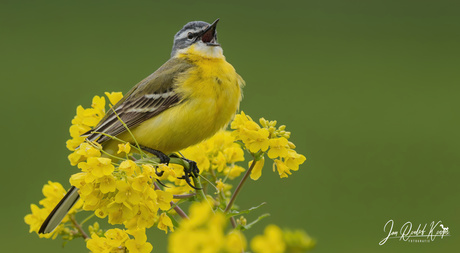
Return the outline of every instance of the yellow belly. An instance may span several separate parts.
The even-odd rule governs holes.
[[[178,151],[207,139],[226,126],[232,118],[238,108],[241,97],[241,87],[244,82],[231,65],[225,61],[225,58],[203,58],[197,57],[190,60],[196,67],[180,77],[176,82],[175,91],[184,99],[181,103],[140,124],[140,125],[131,130],[137,141],[141,145],[146,146],[161,151],[166,154]],[[118,138],[132,142],[132,139],[129,133],[123,133]]]

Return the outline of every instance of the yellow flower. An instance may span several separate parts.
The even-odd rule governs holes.
[[[233,142],[233,137],[232,140],[232,144],[228,147],[223,150],[223,153],[226,159],[227,163],[233,163],[241,161],[244,161],[244,152],[238,144],[234,143]]]
[[[88,108],[86,109],[81,106],[77,106],[76,114],[72,121],[72,125],[69,130],[72,138],[66,142],[66,145],[69,150],[73,151],[83,143],[86,137],[81,137],[81,135],[89,131],[92,127],[96,126],[99,122],[105,115],[105,98],[103,97],[95,96],[92,101],[92,108]],[[78,163],[79,157],[76,157],[74,154],[73,157],[69,157],[69,161],[70,159],[73,166]]]
[[[134,236],[136,242],[140,244],[145,244],[143,243],[147,242],[146,230],[144,229],[132,229],[127,231],[130,235]]]
[[[283,232],[286,245],[287,249],[287,252],[304,252],[314,247],[316,243],[308,234],[301,230],[293,230],[295,231],[288,230],[284,230]]]
[[[251,179],[256,180],[258,180],[260,178],[264,164],[264,157],[263,157],[258,161],[257,161],[252,170],[250,175]],[[248,165],[250,167],[254,161],[250,161]]]
[[[148,228],[152,227],[157,219],[157,211],[158,209],[152,201],[146,200],[145,201],[140,203],[139,205],[139,209],[136,214],[133,218],[124,222],[125,227],[128,229]]]
[[[74,166],[90,157],[98,157],[102,156],[100,150],[94,147],[88,143],[82,143],[79,147],[78,149],[68,156],[69,160],[70,161],[72,166]],[[95,144],[93,145],[97,145],[99,144]],[[101,145],[100,149],[102,149]]]
[[[85,158],[94,157],[99,157],[101,156],[101,152],[100,151],[102,148],[103,147],[99,144],[95,142],[92,145],[88,143],[84,143],[80,145],[78,150],[75,152],[78,153],[80,155],[87,157]],[[96,149],[93,145],[96,145],[97,147]]]
[[[118,192],[115,197],[115,201],[118,203],[123,203],[128,206],[135,205],[139,204],[141,200],[141,196],[139,192],[133,189],[130,184],[124,181],[117,181],[116,183],[116,187],[118,190]]]
[[[139,192],[144,192],[144,191],[147,187],[151,187],[150,183],[151,181],[150,177],[140,174],[142,175],[137,176],[134,178],[130,180],[131,186],[133,189]]]
[[[80,189],[86,184],[85,179],[87,173],[85,172],[81,172],[79,173],[74,174],[70,177],[69,181],[71,185],[76,187]]]
[[[231,128],[233,129],[237,129],[241,127],[241,125],[242,125],[246,124],[244,123],[250,120],[242,110],[240,114],[236,114],[233,121],[231,123]]]
[[[90,182],[97,178],[99,178],[105,175],[109,175],[114,171],[114,167],[111,162],[112,162],[111,159],[107,158],[95,157],[91,157],[89,158],[88,158],[87,162],[82,162],[78,164],[78,167],[84,172],[92,173],[90,174],[95,177],[93,178],[92,178],[88,181]]]
[[[184,155],[186,157],[196,162],[197,163],[197,167],[200,168],[200,171],[208,171],[210,167],[210,161],[205,151],[205,143],[201,143],[194,146],[186,148],[185,150],[181,151]]]
[[[127,233],[124,230],[116,228],[114,229],[110,229],[105,232],[104,235],[108,240],[108,244],[113,247],[116,248],[117,248],[123,245],[125,241],[129,239],[129,237]]]
[[[168,248],[168,252],[173,253],[181,253],[185,252],[192,253],[200,253],[223,252],[226,246],[226,237],[224,231],[224,226],[227,220],[224,214],[220,212],[214,213],[208,203],[206,201],[202,203],[195,203],[191,205],[189,219],[181,220],[179,228],[169,236]]]
[[[121,162],[119,166],[119,169],[122,171],[126,172],[127,177],[128,176],[132,176],[135,173],[140,173],[140,171],[139,167],[134,161],[130,160],[126,160],[122,162]]]
[[[25,223],[29,225],[30,227],[29,231],[30,233],[34,232],[37,233],[40,238],[50,238],[55,239],[59,233],[63,228],[64,225],[59,225],[52,233],[44,234],[38,234],[38,232],[42,224],[49,214],[50,212],[51,211],[44,208],[42,209],[37,206],[38,205],[32,204],[30,206],[32,214],[27,214],[24,218]]]
[[[259,151],[260,150],[265,151],[268,149],[269,145],[269,133],[267,129],[263,128],[262,129],[254,130],[246,130],[242,132],[243,136],[243,141],[246,145],[250,152],[255,153]]]
[[[113,247],[109,244],[109,240],[108,239],[103,237],[99,237],[97,234],[94,233],[91,235],[91,239],[87,240],[86,243],[86,247],[93,253],[110,253]]]
[[[66,191],[60,183],[48,181],[48,184],[44,185],[42,189],[42,192],[45,197],[45,199],[41,200],[39,203],[43,206],[51,211],[59,202],[65,195]]]
[[[66,191],[60,183],[54,182],[49,181],[48,184],[44,185],[42,191],[45,198],[38,202],[44,207],[41,208],[34,204],[30,205],[32,214],[27,214],[24,218],[25,223],[30,226],[29,232],[38,232],[42,224],[54,208],[59,202],[66,193]],[[40,238],[50,238],[54,239],[60,234],[65,233],[66,228],[64,224],[69,220],[68,216],[65,216],[62,222],[52,233],[44,234],[38,234]],[[75,210],[81,208],[82,204],[82,201],[78,201],[73,208],[69,210],[69,214],[75,213]]]
[[[96,209],[94,212],[94,214],[98,217],[102,219],[106,217],[107,217],[108,214],[105,207],[101,207],[103,208]]]
[[[93,188],[92,184],[86,184],[81,190],[80,188],[81,196],[81,197],[83,201],[83,209],[89,211],[95,210],[99,208],[101,201],[101,199],[103,196],[99,190],[94,188]]]
[[[131,149],[130,143],[125,143],[127,144],[118,144],[118,149],[119,147],[117,154],[119,154],[123,152],[127,154],[129,154]]]
[[[116,189],[116,180],[114,176],[110,174],[111,175],[105,175],[97,180],[100,183],[99,188],[102,193],[105,194],[109,192],[114,192]]]
[[[151,244],[147,242],[147,238],[146,236],[145,229],[139,229],[137,230],[128,230],[128,234],[129,233],[134,236],[135,239],[129,239],[125,244],[130,253],[147,253],[151,252],[153,248]]]
[[[251,246],[252,250],[256,253],[285,253],[286,245],[283,239],[283,233],[281,229],[275,225],[268,225],[265,229],[263,235],[259,235],[254,237],[251,242]]]
[[[108,98],[111,104],[114,105],[120,100],[123,98],[122,92],[110,92],[112,93],[105,92],[105,94]]]
[[[220,180],[216,181],[216,187],[219,192],[223,192],[225,188],[225,183],[222,182],[222,179],[218,179]]]
[[[84,157],[83,157],[77,153],[75,152],[73,153],[71,153],[68,157],[69,160],[72,166],[74,166],[83,161],[84,161]]]
[[[288,154],[288,148],[287,150],[288,145],[288,141],[286,138],[282,137],[278,138],[270,139],[269,141],[270,145],[270,149],[268,152],[268,157],[273,159],[277,157],[286,157]]]
[[[227,166],[224,170],[224,174],[227,175],[232,180],[240,176],[242,172],[246,171],[244,170],[246,169],[242,167],[237,165],[232,165],[234,166]]]
[[[290,171],[289,167],[282,161],[278,159],[276,159],[275,161],[274,159],[273,169],[275,172],[275,168],[276,168],[279,174],[280,178],[287,178],[289,174],[290,176],[292,173]]]
[[[243,142],[251,153],[255,153],[260,150],[265,151],[269,148],[269,138],[270,132],[266,128],[262,128],[248,116],[245,115],[243,111],[241,114],[236,115],[235,118],[231,124],[231,128],[235,129],[232,133],[237,140],[242,140]]]
[[[105,106],[106,102],[104,97],[94,96],[93,98],[91,107],[95,109],[96,111],[96,113],[103,115],[105,114]]]
[[[169,216],[165,213],[163,212],[160,216],[158,224],[158,228],[164,231],[165,231],[166,235],[168,232],[168,227],[171,232],[174,232],[174,227],[172,221]]]
[[[173,195],[172,193],[159,190],[154,191],[157,195],[157,202],[160,209],[166,211],[170,209],[171,208],[171,204],[170,203],[173,199]]]
[[[218,152],[217,156],[213,157],[212,161],[213,167],[213,169],[217,170],[218,172],[222,172],[224,169],[227,163],[225,156],[221,153],[223,152]]]
[[[285,161],[286,166],[290,169],[296,171],[299,169],[299,165],[304,163],[306,159],[305,156],[299,154],[294,150],[288,150],[288,154]]]
[[[82,124],[75,124],[77,125],[72,125],[69,129],[70,135],[71,137],[76,138],[81,137],[81,135],[85,133],[91,129],[90,127]],[[82,138],[84,139],[83,136]]]
[[[129,239],[125,244],[130,253],[149,253],[152,251],[153,247],[150,243],[147,242],[142,244],[141,243],[137,243],[136,240],[132,239]]]
[[[238,253],[245,252],[246,247],[247,243],[245,238],[243,234],[239,231],[237,230],[233,230],[227,235],[225,240],[226,242],[226,252],[231,253]]]
[[[137,213],[139,208],[138,206],[132,206],[125,202],[121,203],[113,202],[107,205],[108,218],[108,222],[111,224],[121,224],[126,221],[133,218]]]
[[[74,151],[85,139],[85,137],[75,137],[75,138],[67,140],[66,142],[66,146],[70,151]]]

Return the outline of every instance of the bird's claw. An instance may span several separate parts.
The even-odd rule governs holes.
[[[199,175],[199,170],[195,161],[192,161],[188,159],[184,158],[181,158],[185,161],[188,162],[189,166],[188,167],[184,167],[184,175],[180,177],[177,178],[180,179],[184,179],[190,187],[191,187],[196,190],[201,190],[201,188],[198,188],[192,185],[191,182],[190,177],[195,177],[196,179]]]
[[[158,157],[161,163],[168,165],[169,165],[170,159],[170,157],[162,152],[161,151],[150,148],[143,146],[141,146],[141,149],[154,155]]]

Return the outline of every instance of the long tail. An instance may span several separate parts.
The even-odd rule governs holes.
[[[78,188],[72,186],[65,196],[63,198],[57,205],[45,220],[40,228],[39,232],[40,234],[52,232],[61,222],[67,214],[68,212],[79,199]]]

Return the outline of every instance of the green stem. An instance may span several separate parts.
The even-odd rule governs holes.
[[[83,220],[80,224],[81,225],[82,225],[93,217],[95,216],[94,211],[93,213]]]
[[[198,196],[199,195],[203,200],[207,200],[207,198],[203,190],[203,188],[199,177],[195,178],[197,177],[192,176],[192,177],[194,184],[194,185],[197,189],[195,190]],[[179,164],[183,166],[185,168],[190,169],[190,164],[183,159],[179,158],[174,159],[175,158],[171,158],[170,163],[174,163]],[[178,162],[177,160],[175,159],[178,159]],[[175,162],[177,161],[177,163]]]
[[[222,199],[220,200],[226,204],[226,199],[225,195],[223,191],[219,191],[215,186],[216,190],[218,190],[219,194],[218,196]],[[237,224],[235,219],[232,215],[232,217],[230,217],[230,221],[233,228],[236,228]],[[213,177],[214,181],[217,181],[217,177],[214,171],[214,170],[211,169],[211,174]]]
[[[185,199],[190,198],[196,195],[196,193],[191,193],[189,194],[177,195],[173,195],[173,198],[176,199]]]
[[[199,177],[196,178],[192,176],[194,182],[194,186],[197,188],[196,191],[196,192],[203,200],[207,200],[207,198],[203,190],[203,188]]]

